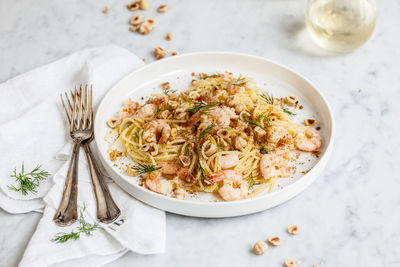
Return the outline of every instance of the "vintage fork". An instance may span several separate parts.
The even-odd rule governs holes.
[[[114,201],[102,176],[101,172],[95,159],[91,151],[90,147],[90,143],[94,138],[93,105],[92,98],[92,86],[90,90],[86,84],[84,92],[84,105],[88,108],[84,109],[87,122],[88,128],[90,132],[90,138],[82,141],[82,145],[84,149],[87,159],[91,177],[92,182],[97,204],[97,217],[101,222],[105,223],[109,223],[115,220],[120,214],[120,210]],[[68,122],[70,122],[69,114],[67,110],[73,113],[73,108],[66,93],[66,101],[68,105],[68,109],[63,100],[61,96],[61,98],[65,113]],[[82,97],[82,87],[80,87],[79,93],[75,95],[71,93],[72,99],[74,104],[76,101],[76,97]]]

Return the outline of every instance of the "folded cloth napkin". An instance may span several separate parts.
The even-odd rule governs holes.
[[[61,243],[52,242],[53,236],[60,232],[68,233],[77,229],[80,223],[65,227],[56,226],[52,219],[60,201],[68,168],[71,145],[60,103],[59,95],[79,84],[93,84],[94,100],[95,105],[101,99],[105,92],[121,78],[144,64],[141,60],[127,50],[114,46],[86,49],[50,64],[16,77],[0,85],[0,143],[3,152],[0,156],[0,207],[10,213],[24,213],[32,211],[43,212],[43,216],[38,225],[28,245],[19,266],[99,266],[114,260],[130,250],[142,254],[160,253],[165,251],[165,213],[140,202],[130,196],[109,179],[105,179],[115,201],[121,210],[121,218],[125,219],[123,224],[119,226],[99,223],[99,228],[93,232],[92,236],[81,235],[79,239]],[[30,193],[25,196],[8,188],[9,185],[19,186],[10,175],[15,167],[19,172],[22,161],[27,172],[39,164],[53,175],[42,182],[36,193]],[[96,204],[83,149],[80,154],[78,186],[78,208],[82,209],[85,203],[87,208],[84,213],[86,221],[93,223],[96,217]]]

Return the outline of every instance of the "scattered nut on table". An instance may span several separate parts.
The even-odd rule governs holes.
[[[147,19],[146,19],[144,23],[151,26],[152,27],[154,27],[156,24],[156,20],[153,18],[149,18]]]
[[[172,33],[167,33],[165,37],[167,41],[168,40],[172,40]]]
[[[138,1],[135,1],[131,2],[131,3],[127,5],[127,7],[130,11],[134,11],[139,9],[139,3]]]
[[[158,12],[163,13],[167,12],[168,10],[168,5],[160,5],[158,9]]]
[[[145,10],[149,9],[149,4],[148,0],[140,0],[139,3],[139,5],[140,9]]]
[[[144,22],[141,26],[140,24],[139,32],[144,35],[146,35],[150,33],[152,31],[153,27],[145,23]]]
[[[290,225],[288,228],[288,232],[293,235],[299,234],[298,233],[299,229],[297,225]]]
[[[275,246],[279,246],[281,243],[281,238],[277,236],[275,237],[269,237],[268,240],[271,245]]]
[[[111,6],[106,6],[102,12],[102,13],[107,14],[108,14],[111,8],[109,7]]]
[[[288,267],[296,267],[297,264],[296,263],[294,260],[286,260],[285,262],[285,266]]]
[[[170,54],[173,56],[179,55],[178,54],[178,52],[174,51]]]
[[[254,253],[258,255],[260,255],[264,253],[268,248],[268,245],[264,242],[260,240],[261,241],[256,242],[253,248]]]
[[[135,26],[140,24],[142,22],[143,18],[143,16],[141,14],[137,14],[133,16],[130,21],[130,24],[135,25]]]

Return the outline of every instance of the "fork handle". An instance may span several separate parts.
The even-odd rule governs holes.
[[[89,142],[84,142],[83,145],[85,153],[86,154],[92,182],[96,198],[97,206],[97,217],[101,222],[106,223],[110,223],[114,221],[120,214],[120,210],[117,205],[116,205],[104,180],[100,170],[89,146]]]
[[[58,208],[54,216],[53,221],[57,224],[61,226],[65,226],[71,224],[76,221],[78,217],[77,206],[77,196],[78,190],[77,186],[78,176],[78,167],[79,159],[80,141],[74,144],[69,167],[64,187],[62,198]]]

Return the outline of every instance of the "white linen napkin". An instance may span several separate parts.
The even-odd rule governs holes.
[[[57,232],[70,232],[78,227],[78,223],[65,227],[59,227],[51,220],[59,204],[69,163],[64,159],[69,159],[71,148],[59,97],[60,93],[70,90],[77,84],[93,84],[94,100],[95,105],[107,90],[126,74],[138,68],[144,64],[141,60],[127,50],[113,46],[98,48],[86,49],[50,64],[16,77],[0,85],[0,141],[2,153],[0,155],[0,207],[11,213],[24,213],[32,211],[44,212],[24,254],[19,266],[99,266],[116,259],[129,250],[143,254],[160,253],[165,251],[165,213],[140,202],[130,196],[109,179],[107,179],[108,186],[115,201],[121,210],[121,217],[125,219],[125,223],[115,231],[108,225],[100,223],[98,228],[90,237],[82,234],[78,241],[73,240],[60,244],[50,241]],[[8,185],[18,185],[10,176],[14,167],[19,171],[24,160],[25,170],[30,170],[38,164],[43,164],[43,168],[53,175],[41,184],[37,193],[24,196],[20,193],[9,190]],[[81,208],[85,201],[87,208],[85,213],[87,222],[94,222],[96,217],[96,204],[85,156],[81,149],[79,165],[78,202]]]

